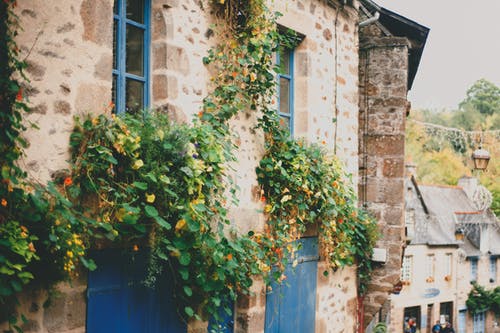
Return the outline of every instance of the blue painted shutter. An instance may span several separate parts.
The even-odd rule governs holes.
[[[101,252],[96,255],[97,270],[89,273],[88,281],[87,322],[87,333],[135,333],[139,332],[158,333],[162,332],[169,333],[187,332],[186,324],[182,322],[177,314],[173,297],[173,284],[166,274],[160,278],[155,289],[146,288],[142,283],[146,275],[147,254],[143,253],[139,254],[122,253],[110,250]]]
[[[266,299],[266,314],[265,333],[315,332],[315,317],[317,272],[318,254],[318,238],[304,238],[298,241],[302,244],[302,248],[298,251],[297,256],[298,264],[294,269],[291,264],[286,267],[285,272],[287,279],[280,285],[276,283],[271,283],[272,291],[267,294]]]

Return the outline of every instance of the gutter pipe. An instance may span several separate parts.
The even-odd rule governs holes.
[[[363,27],[371,24],[375,22],[379,19],[380,15],[380,14],[377,10],[374,15],[371,17],[359,23],[359,27]]]

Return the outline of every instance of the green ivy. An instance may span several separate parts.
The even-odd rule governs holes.
[[[0,2],[2,44],[0,50],[3,59],[11,59],[2,68],[0,79],[2,111],[1,149],[0,218],[0,301],[4,302],[32,280],[52,282],[76,276],[80,264],[91,270],[97,268],[87,251],[97,243],[105,246],[111,242],[137,250],[141,247],[152,248],[147,283],[153,286],[157,276],[165,269],[171,270],[177,287],[180,312],[185,318],[220,319],[221,309],[231,313],[229,305],[241,294],[248,294],[254,276],[281,280],[280,272],[289,257],[283,254],[293,252],[292,242],[301,237],[308,225],[318,224],[322,256],[333,269],[357,263],[360,291],[364,292],[371,268],[370,258],[376,235],[374,222],[358,209],[355,193],[338,160],[329,156],[320,146],[293,139],[279,125],[276,111],[273,107],[276,68],[272,59],[279,47],[297,41],[293,35],[277,33],[276,13],[270,12],[264,1],[213,0],[214,12],[222,18],[217,28],[226,38],[211,50],[203,62],[218,74],[213,79],[213,91],[204,99],[202,110],[191,125],[174,124],[162,113],[149,112],[121,117],[89,116],[77,120],[70,142],[72,157],[69,170],[60,172],[54,181],[42,186],[29,183],[25,173],[16,165],[25,144],[20,135],[23,130],[22,113],[28,111],[17,79],[25,65],[19,60],[14,40],[18,22],[11,10],[16,1]],[[263,192],[268,223],[264,232],[241,235],[231,231],[227,214],[229,203],[237,204],[227,167],[235,160],[233,139],[228,122],[239,112],[252,110],[260,115],[257,128],[266,134],[266,151],[256,171]],[[277,274],[270,276],[272,269],[277,268]]]
[[[473,287],[468,295],[468,299],[466,301],[467,310],[473,315],[486,311],[490,310],[494,313],[496,317],[500,316],[500,287],[497,287],[491,290],[487,290],[482,286],[475,282],[472,283]]]

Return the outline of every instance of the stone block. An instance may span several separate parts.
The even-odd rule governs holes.
[[[153,97],[153,102],[169,98],[170,99],[176,99],[178,95],[178,86],[177,77],[170,75],[165,75],[161,74],[159,75],[153,75],[152,85]]]
[[[47,331],[47,332],[52,333],[61,332],[66,330],[65,319],[65,307],[67,298],[67,294],[63,293],[53,298],[49,306],[45,309],[43,319],[43,324]]]
[[[113,14],[112,2],[107,0],[83,0],[80,9],[80,14],[84,28],[83,37],[84,40],[93,42],[99,45],[108,45],[111,47],[113,38],[112,34]]]
[[[404,234],[403,230],[404,231],[403,227],[399,226],[395,227],[391,226],[386,226],[382,228],[382,238],[384,241],[391,242],[398,244],[402,241]]]
[[[309,126],[308,121],[309,123],[309,113],[307,112],[297,112],[294,116],[294,123],[295,127],[294,129],[296,134],[299,135],[303,135],[307,134]]]
[[[184,75],[188,75],[190,71],[189,66],[189,61],[188,57],[184,48],[173,45],[167,43],[167,47],[166,51],[167,57],[167,69],[178,71]]]
[[[107,54],[103,54],[99,60],[96,64],[94,70],[94,76],[99,79],[105,80],[109,80],[110,81],[112,77],[113,58],[111,53]]]
[[[296,52],[295,55],[295,73],[297,77],[303,76],[306,77],[310,75],[311,69],[311,62],[309,54],[306,52]]]
[[[404,156],[404,152],[405,140],[404,135],[374,135],[372,132],[367,138],[367,151],[369,151],[371,156],[376,156],[380,157],[387,156]]]
[[[151,17],[152,21],[151,36],[152,41],[163,41],[172,38],[174,29],[172,23],[171,14],[167,12],[162,8],[153,8]]]
[[[257,302],[257,298],[256,295],[242,295],[238,297],[237,304],[238,309],[249,309],[255,306]]]
[[[391,178],[396,177],[400,178],[404,176],[404,159],[402,155],[401,157],[397,158],[390,158],[384,159],[383,165],[383,169],[382,173],[384,177],[388,177]]]
[[[158,43],[154,43],[152,46],[152,56],[153,70],[160,69],[166,69],[167,67],[167,48],[166,43],[160,42]]]
[[[333,35],[330,29],[327,28],[323,30],[323,35],[324,39],[328,41],[332,40]]]
[[[29,73],[31,77],[34,81],[38,81],[42,80],[44,76],[46,71],[46,67],[39,64],[34,61],[30,60],[26,60],[27,67],[26,69],[27,73]]]
[[[404,210],[402,204],[398,206],[388,206],[383,212],[383,221],[389,225],[396,226],[400,226],[402,227],[404,223]]]
[[[40,329],[40,324],[37,320],[29,319],[28,318],[27,322],[23,323],[21,326],[22,331],[26,333],[33,332],[38,332]]]
[[[91,112],[96,113],[103,112],[108,106],[111,100],[111,82],[109,86],[96,85],[95,83],[85,83],[87,84],[82,84],[78,87],[75,102],[74,104],[77,110],[77,112],[81,114]]]
[[[68,115],[71,113],[71,106],[68,102],[60,100],[54,102],[54,112],[57,113],[61,114]]]
[[[85,326],[86,308],[86,300],[84,292],[76,292],[69,295],[66,300],[66,311],[67,329],[73,329]]]

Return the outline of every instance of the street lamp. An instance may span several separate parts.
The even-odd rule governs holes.
[[[472,154],[472,158],[474,163],[474,169],[476,170],[480,170],[482,171],[486,169],[488,164],[491,157],[489,152],[481,147],[480,145],[479,148],[475,150]]]
[[[463,241],[464,239],[465,233],[463,228],[457,228],[455,232],[455,239],[458,241]]]

